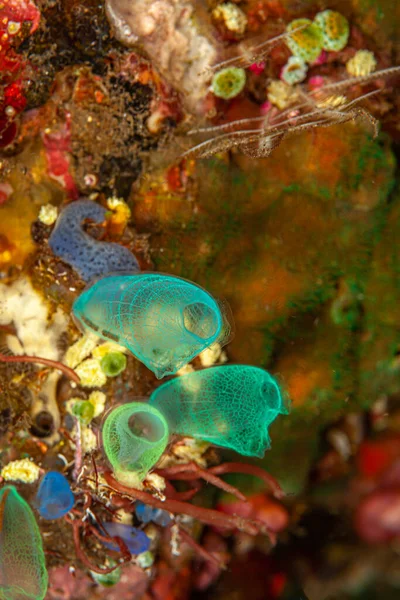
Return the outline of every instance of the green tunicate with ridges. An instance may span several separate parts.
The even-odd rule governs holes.
[[[317,14],[313,22],[319,27],[322,32],[323,40],[323,49],[330,51],[340,51],[347,45],[349,37],[350,29],[348,21],[343,15],[335,11],[330,10],[326,10]]]
[[[223,365],[189,373],[163,384],[154,391],[150,398],[150,404],[164,414],[172,433],[190,436],[232,449],[243,455],[262,457],[270,442],[268,427],[278,415],[287,413],[284,398],[276,381],[267,371],[257,367],[242,365]]]
[[[48,576],[46,567],[41,535],[33,513],[30,507],[13,486],[4,486],[0,492],[0,600],[43,600],[46,594],[48,583]]]
[[[106,417],[102,430],[102,440],[104,451],[113,469],[116,478],[123,482],[128,482],[132,475],[139,481],[143,480],[162,455],[168,443],[169,433],[168,425],[162,413],[156,408],[141,402],[135,402],[122,405],[112,410]]]
[[[286,30],[289,35],[285,39],[286,43],[293,55],[297,56],[307,63],[311,63],[315,61],[321,53],[323,45],[323,35],[321,30],[317,24],[305,18],[294,19],[287,27]]]
[[[228,67],[217,72],[212,79],[211,89],[216,96],[226,100],[236,97],[244,88],[246,81],[246,73],[244,69],[236,67]]]

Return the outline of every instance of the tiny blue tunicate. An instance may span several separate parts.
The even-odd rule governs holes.
[[[62,517],[72,509],[75,500],[68,481],[61,473],[55,471],[51,471],[46,473],[40,483],[37,493],[35,503],[37,509],[39,513],[44,519],[49,520],[57,519]]]
[[[151,521],[163,527],[167,526],[171,521],[171,517],[169,512],[159,509],[153,508],[141,502],[136,502],[135,507],[135,513],[137,517],[140,521],[144,523],[148,523]]]
[[[145,532],[132,526],[115,522],[105,522],[102,524],[109,536],[121,538],[128,548],[131,554],[134,555],[140,554],[149,550],[151,541],[145,533]],[[119,551],[118,545],[113,543],[108,543],[104,541],[104,545],[110,550]]]

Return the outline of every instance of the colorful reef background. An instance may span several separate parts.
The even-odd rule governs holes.
[[[400,2],[389,0],[0,0],[0,599],[65,600],[393,600],[400,595],[400,142]]]

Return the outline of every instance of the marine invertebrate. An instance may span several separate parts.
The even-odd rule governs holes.
[[[57,220],[56,225],[49,239],[49,245],[54,254],[72,266],[84,280],[88,281],[94,277],[116,271],[138,271],[139,267],[135,257],[128,249],[116,243],[100,242],[91,237],[82,229],[84,219],[90,219],[97,223],[105,221],[106,209],[98,204],[88,200],[78,200],[66,206]]]
[[[311,63],[318,58],[322,50],[324,41],[322,32],[318,24],[314,23],[308,19],[302,18],[300,19],[296,19],[289,23],[286,29],[287,33],[289,34],[285,40],[287,45],[293,54],[303,60],[307,63]]]
[[[41,536],[31,509],[13,486],[4,486],[0,492],[0,597],[6,600],[18,600],[22,598],[34,600],[42,600],[46,594],[48,582],[48,577],[46,568]]]
[[[306,78],[307,72],[307,66],[305,62],[299,57],[291,56],[283,68],[281,74],[281,79],[289,85],[293,85],[302,81]]]
[[[81,326],[104,338],[115,341],[127,348],[160,378],[168,374],[174,373],[203,350],[214,342],[225,343],[230,333],[230,327],[220,306],[210,294],[195,284],[177,277],[163,274],[140,274],[107,276],[95,282],[78,297],[73,306],[73,312],[76,319]]]
[[[348,20],[342,15],[339,12],[331,10],[326,10],[317,14],[313,22],[321,29],[323,42],[322,47],[328,51],[341,51],[347,44],[350,31]]]
[[[213,9],[212,16],[217,23],[221,23],[227,31],[238,36],[243,35],[247,26],[247,17],[240,7],[231,2],[226,2],[219,5]]]
[[[157,409],[144,403],[136,402],[122,405],[111,411],[105,419],[102,430],[102,440],[104,451],[113,469],[117,479],[126,483],[131,482],[140,482],[159,459],[167,446],[169,435],[168,425],[162,413]]]
[[[94,406],[90,401],[86,400],[77,399],[73,401],[71,409],[71,413],[85,425],[91,422],[94,416],[94,410],[95,412]]]
[[[120,352],[110,352],[105,355],[100,361],[101,368],[107,377],[116,377],[125,370],[127,362],[126,356]]]
[[[116,522],[103,522],[102,526],[111,538],[118,537],[123,540],[131,554],[134,555],[141,554],[149,550],[151,541],[145,532],[132,526]],[[118,550],[118,546],[114,543],[103,541],[105,546],[112,550]]]
[[[236,67],[228,67],[214,74],[211,85],[211,89],[215,95],[226,100],[236,97],[244,88],[246,81],[246,74],[244,69]]]
[[[167,526],[171,522],[171,518],[170,514],[166,511],[161,510],[153,508],[141,502],[136,502],[135,507],[135,513],[137,517],[141,522],[146,523],[152,521],[157,524],[161,526]]]
[[[266,157],[289,135],[294,132],[348,122],[360,118],[366,119],[373,125],[375,134],[377,130],[377,121],[369,112],[357,105],[363,100],[380,92],[382,87],[359,95],[359,87],[381,78],[387,78],[397,75],[400,71],[400,67],[395,66],[358,77],[353,77],[324,84],[320,83],[311,91],[306,85],[293,88],[282,81],[274,81],[270,83],[268,97],[281,111],[269,110],[264,115],[232,121],[224,124],[190,130],[187,135],[200,135],[206,137],[183,153],[181,157],[196,156],[206,157],[235,147],[251,157]],[[338,93],[340,98],[338,106],[336,100]],[[350,90],[344,97],[344,90]],[[289,91],[295,95],[287,95]],[[353,93],[352,88],[357,92]]]
[[[68,480],[60,473],[56,471],[50,471],[45,474],[40,483],[35,500],[36,507],[40,515],[47,520],[59,519],[69,512],[73,507],[75,500],[74,495],[71,490]]]
[[[346,64],[346,69],[349,74],[355,77],[364,77],[369,75],[376,70],[377,62],[374,55],[370,50],[358,50],[355,54]]]
[[[270,443],[268,428],[277,415],[287,413],[280,390],[275,380],[264,370],[256,367],[241,365],[224,365],[190,373],[165,383],[153,392],[149,401],[152,406],[163,412],[172,432],[203,439],[221,446],[231,448],[244,455],[262,457]]]

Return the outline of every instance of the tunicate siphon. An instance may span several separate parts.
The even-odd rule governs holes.
[[[217,341],[222,345],[226,342],[230,332],[230,326],[220,305],[207,291],[195,284],[175,276],[155,273],[136,273],[138,274],[111,275],[97,280],[78,297],[73,306],[73,313],[80,326],[84,329],[88,329],[98,336],[118,343],[128,349],[160,378],[166,375],[175,373],[208,346]]]
[[[40,483],[36,497],[35,503],[38,511],[42,517],[47,520],[59,519],[69,512],[73,507],[75,499],[68,481],[64,475],[56,471],[50,471],[45,474]]]
[[[224,365],[193,372],[180,376],[158,387],[152,394],[149,401],[151,405],[161,411],[165,417],[172,433],[190,436],[230,448],[244,455],[262,457],[270,442],[268,427],[274,420],[278,414],[286,414],[287,410],[280,390],[277,383],[267,371],[257,367],[241,365]]]
[[[113,469],[115,477],[121,482],[132,485],[144,479],[148,472],[156,463],[163,453],[168,442],[169,434],[168,424],[159,410],[145,403],[134,402],[122,405],[110,411],[105,420],[102,430],[102,440],[104,451]]]
[[[84,281],[88,282],[95,277],[108,273],[120,271],[139,271],[139,265],[133,254],[126,248],[117,243],[97,241],[85,232],[82,226],[85,219],[89,219],[97,223],[103,223],[108,210],[93,201],[83,199],[71,203],[64,208],[49,239],[49,245],[54,254],[73,267]]]
[[[47,592],[48,578],[41,536],[31,508],[13,486],[4,486],[0,492],[0,598],[4,600],[43,600]]]

